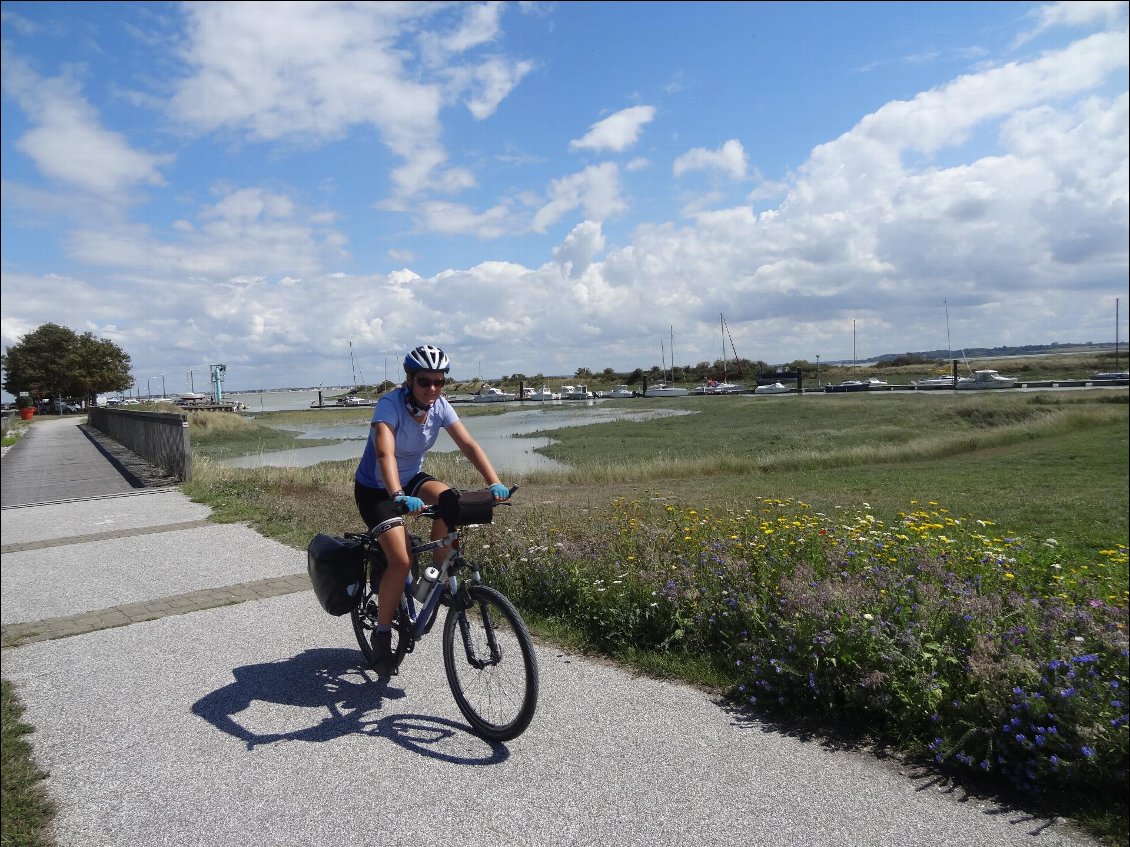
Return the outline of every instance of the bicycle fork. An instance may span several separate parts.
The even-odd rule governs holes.
[[[501,652],[490,617],[487,603],[479,603],[479,606],[491,658],[485,660],[478,658],[472,638],[470,624],[465,613],[474,603],[467,603],[464,612],[459,616],[458,621],[460,632],[467,658],[468,663],[478,671],[492,665],[498,665],[502,660]]]

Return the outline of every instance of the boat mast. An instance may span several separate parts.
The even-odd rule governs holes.
[[[675,356],[674,352],[673,333],[673,325],[670,325],[670,342],[671,356],[670,381],[674,384],[674,360]]]
[[[1115,336],[1116,340],[1115,353],[1115,366],[1114,371],[1119,372],[1119,319],[1120,298],[1116,298],[1116,319]]]
[[[948,309],[948,301],[944,298],[943,303],[945,311],[947,335],[947,350],[948,358],[952,361],[952,346],[950,336],[950,327]]]
[[[722,322],[725,335],[729,339],[731,351],[734,352],[736,376],[741,378],[742,372],[739,357],[736,350],[736,346],[733,341],[732,336],[729,332],[728,327],[723,318]],[[723,349],[725,352],[725,337],[723,343]]]
[[[856,322],[853,318],[853,371],[854,375],[858,375],[856,345]]]
[[[727,358],[725,342],[725,328],[724,317],[722,313],[720,313],[720,324],[722,332],[722,336],[721,341],[722,345],[723,377],[723,383],[727,382]]]

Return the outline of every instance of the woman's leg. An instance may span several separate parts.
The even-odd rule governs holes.
[[[383,526],[387,528],[376,538],[386,558],[386,567],[378,588],[378,629],[386,634],[385,641],[391,624],[395,617],[410,568],[410,555],[406,530],[398,510],[383,489],[376,489],[355,483],[355,498],[360,516],[370,531]]]
[[[443,492],[448,490],[450,486],[438,480],[430,479],[421,486],[418,496],[430,505],[435,505]],[[443,518],[434,518],[430,536],[433,541],[444,538],[450,531]],[[446,548],[440,547],[433,550],[433,558],[436,568],[442,563],[448,552]]]
[[[401,525],[389,529],[379,536],[378,541],[385,555],[386,561],[386,569],[378,588],[378,625],[383,627],[391,624],[395,617],[410,569],[411,560],[406,529]]]

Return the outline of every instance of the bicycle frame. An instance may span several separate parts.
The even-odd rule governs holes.
[[[412,591],[413,579],[410,573],[407,579],[404,594],[414,637],[418,640],[429,632],[437,619],[439,606],[444,596],[458,597],[459,581],[454,572],[466,564],[459,549],[460,533],[456,529],[443,538],[411,547],[412,556],[444,547],[451,548],[439,567],[440,573],[436,586],[426,602],[417,610],[417,603]]]
[[[460,595],[461,583],[455,572],[464,567],[471,567],[469,582],[482,584],[479,565],[465,561],[461,551],[461,531],[457,526],[442,538],[418,544],[410,544],[410,553],[413,559],[420,554],[447,547],[449,551],[439,565],[440,574],[435,589],[424,604],[418,604],[412,591],[414,580],[411,573],[407,576],[401,602],[401,608],[406,614],[410,626],[408,632],[403,633],[408,639],[407,652],[412,652],[415,642],[429,633],[437,620],[439,607],[445,598],[450,598],[450,602],[456,602]],[[364,539],[370,551],[370,562],[375,564],[375,557],[383,555],[375,539],[359,534],[352,536]],[[428,506],[417,516],[434,519],[438,516],[435,506]],[[492,633],[488,634],[492,655],[497,662],[498,649]],[[470,654],[471,650],[465,623],[461,625],[461,634]],[[518,490],[515,485],[510,492]]]

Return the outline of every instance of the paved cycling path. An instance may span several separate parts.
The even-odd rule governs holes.
[[[635,677],[613,666],[539,645],[543,694],[530,730],[508,745],[489,745],[470,733],[447,690],[436,630],[407,658],[402,674],[384,687],[362,669],[348,620],[324,615],[306,585],[304,553],[261,537],[246,527],[208,523],[208,509],[146,475],[133,457],[132,481],[70,421],[44,420],[3,458],[2,580],[3,676],[14,684],[34,731],[29,737],[59,811],[54,836],[59,847],[88,847],[381,844],[386,845],[689,845],[928,847],[947,845],[1093,845],[1061,822],[1039,820],[948,788],[925,772],[789,736],[733,712],[692,687]]]

